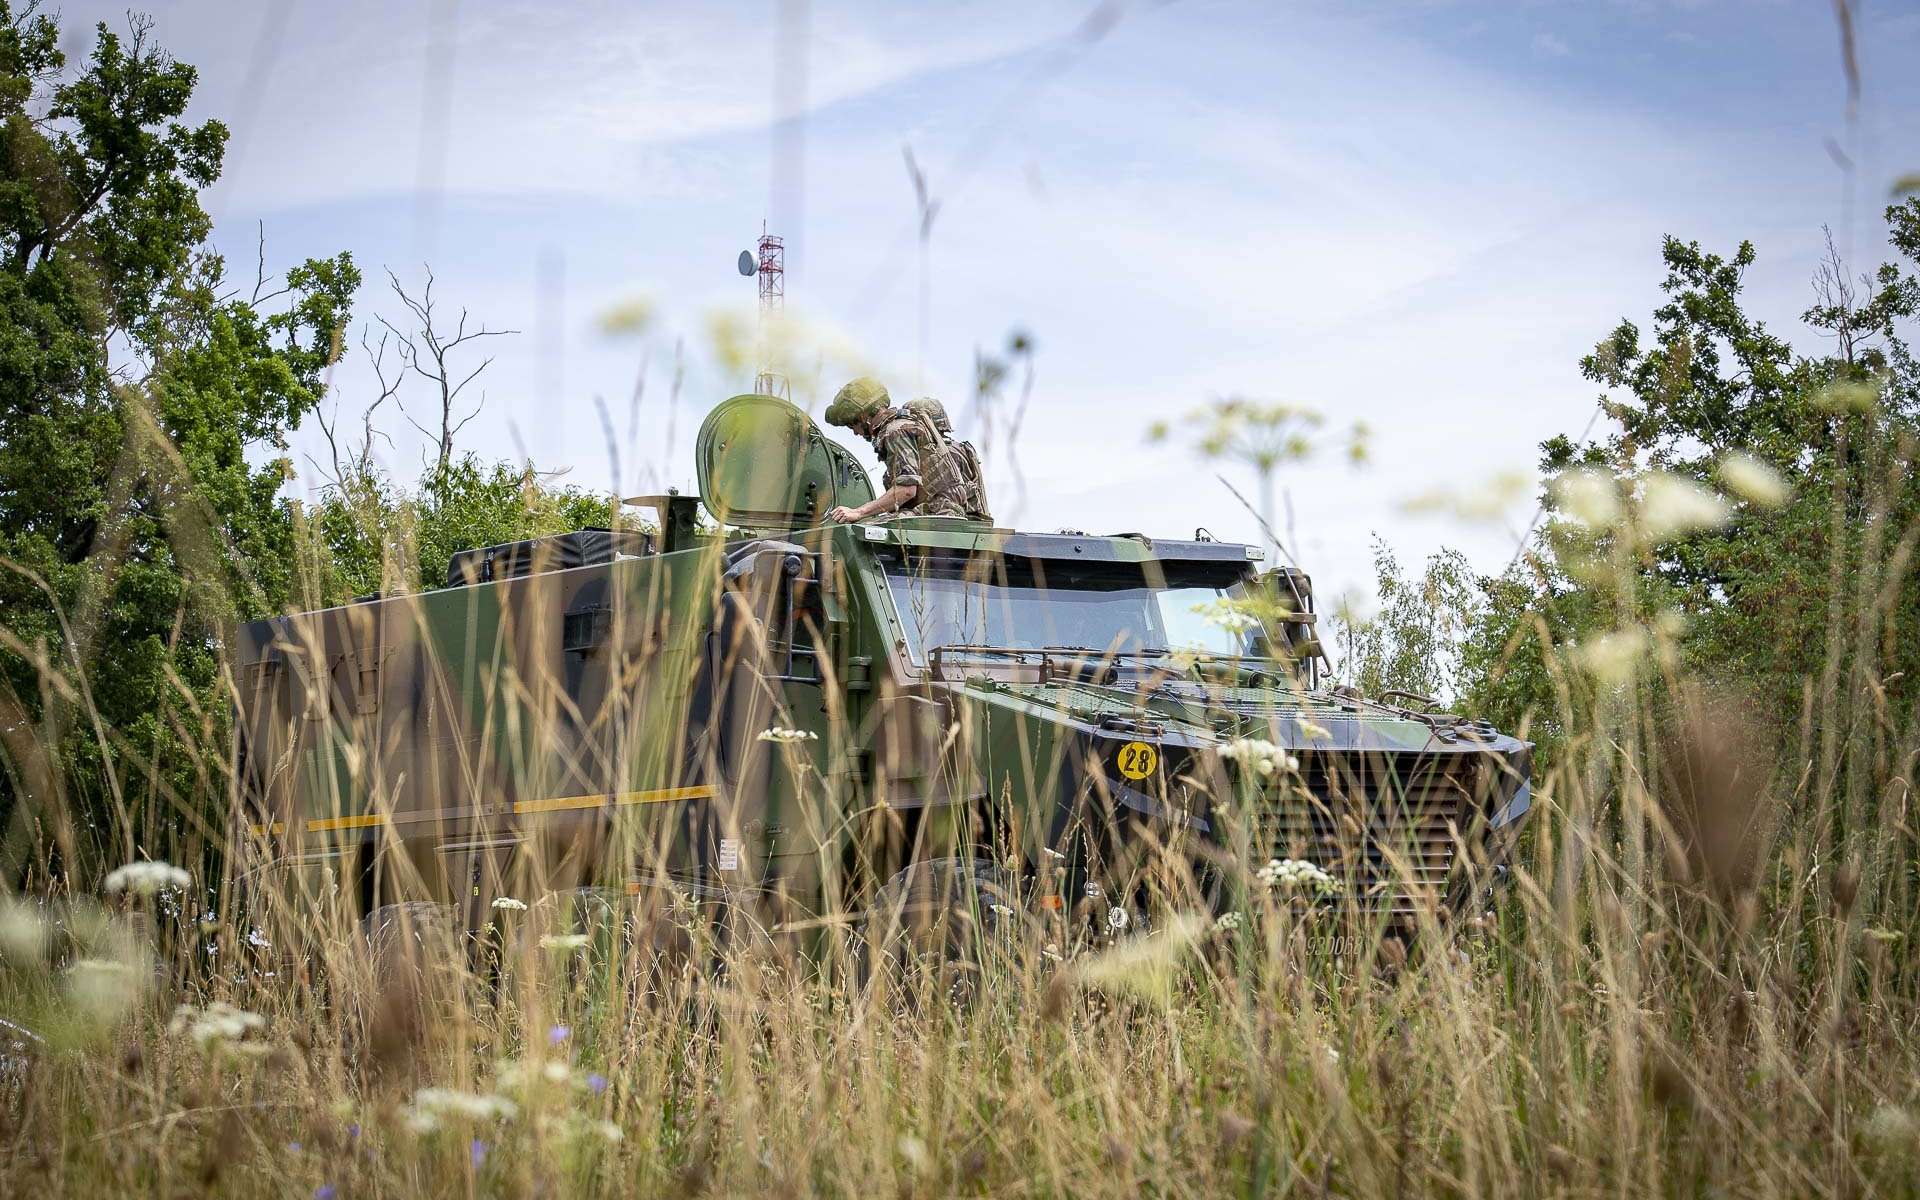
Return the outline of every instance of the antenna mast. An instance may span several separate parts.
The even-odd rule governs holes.
[[[769,326],[777,322],[779,314],[784,311],[784,247],[782,238],[768,234],[763,222],[763,232],[757,243],[756,273],[757,277],[760,356],[760,368],[755,380],[754,393],[790,399],[788,378],[772,369],[772,352],[769,342]]]

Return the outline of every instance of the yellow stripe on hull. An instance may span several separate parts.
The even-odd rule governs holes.
[[[536,813],[605,807],[610,804],[624,806],[710,798],[716,793],[713,785],[694,785],[683,787],[519,801],[513,805],[514,814]]]

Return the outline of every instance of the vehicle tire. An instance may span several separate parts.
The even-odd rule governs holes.
[[[894,996],[910,1002],[923,996],[936,996],[958,1008],[972,1007],[984,996],[988,971],[1008,957],[1018,924],[1013,889],[1005,872],[988,860],[955,858],[917,862],[897,873],[877,894],[867,916],[863,949],[863,974],[869,987],[889,988]]]
[[[418,986],[437,973],[464,967],[451,906],[430,901],[409,901],[377,907],[363,918],[361,924],[376,984],[405,983]]]

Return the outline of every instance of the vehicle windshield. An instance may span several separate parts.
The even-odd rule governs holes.
[[[1165,576],[1163,587],[1136,564],[1080,564],[1069,562],[1011,559],[991,563],[930,560],[910,563],[896,559],[885,564],[888,591],[906,631],[909,653],[916,662],[926,663],[930,649],[980,645],[1008,649],[1081,649],[1100,655],[1160,655],[1181,650],[1228,657],[1254,653],[1246,619],[1231,606],[1245,571],[1235,564],[1159,563],[1153,577]]]

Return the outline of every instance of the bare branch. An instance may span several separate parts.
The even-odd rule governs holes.
[[[486,400],[462,417],[455,417],[456,402],[460,394],[495,361],[490,355],[455,381],[457,371],[449,361],[461,346],[480,339],[510,335],[516,330],[490,330],[483,324],[470,330],[470,313],[463,307],[450,332],[435,324],[434,276],[429,265],[424,267],[425,281],[418,295],[410,294],[390,269],[387,273],[393,291],[417,328],[406,334],[384,317],[377,318],[397,340],[396,346],[403,368],[429,382],[439,401],[438,432],[421,424],[401,406],[402,413],[415,428],[436,441],[436,470],[445,471],[452,459],[455,435],[480,412]]]

